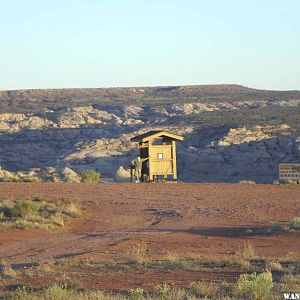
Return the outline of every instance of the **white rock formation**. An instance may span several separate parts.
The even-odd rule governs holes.
[[[115,175],[116,181],[123,182],[129,182],[130,176],[130,170],[125,169],[123,166],[120,166],[117,170]]]
[[[77,183],[81,182],[81,179],[78,173],[77,173],[71,169],[67,167],[65,168],[64,168],[62,172],[64,181],[67,182],[77,182]]]

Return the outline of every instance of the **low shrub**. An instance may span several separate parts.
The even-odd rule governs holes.
[[[1,266],[2,272],[1,270],[1,275],[0,277],[2,278],[9,279],[16,278],[18,275],[17,271],[16,271],[9,266],[9,265],[4,264]]]
[[[157,297],[161,300],[167,299],[170,293],[171,289],[170,285],[166,283],[162,283],[164,284],[157,284],[154,288],[154,295]]]
[[[102,175],[94,170],[85,170],[81,175],[81,181],[84,183],[98,183],[100,180],[101,176]]]
[[[63,207],[62,212],[67,215],[73,218],[79,217],[81,214],[81,210],[82,210],[78,203],[70,202],[68,203],[66,203]]]
[[[286,292],[287,291],[294,293],[298,293],[300,290],[300,275],[285,274],[281,279],[281,281],[284,285],[284,286],[283,290]]]
[[[199,282],[199,281],[197,282],[192,282],[190,285],[190,289],[193,294],[198,297],[206,297],[210,298],[216,293],[218,289],[215,283],[211,282],[207,282],[203,281]]]
[[[193,295],[190,295],[187,290],[181,289],[175,288],[177,289],[171,289],[167,297],[168,300],[170,299],[175,300],[197,300],[193,298]],[[148,299],[147,297],[146,299]]]
[[[80,300],[119,300],[126,299],[123,297],[117,298],[107,296],[101,292],[95,291],[97,292],[91,291],[82,291],[66,289],[57,284],[53,284],[42,290],[38,291],[34,291],[35,289],[28,287],[21,287],[17,289],[14,293],[13,298],[9,297],[8,299],[24,300],[39,300],[43,299],[48,300],[75,300],[73,299]]]
[[[60,227],[64,227],[64,220],[61,214],[58,213],[58,214],[53,215],[50,217],[51,223],[55,225],[56,226]]]
[[[18,287],[14,293],[14,297],[11,299],[22,300],[37,300],[38,298],[38,296],[31,292],[30,288],[29,288],[25,286],[21,286],[23,287]]]
[[[38,201],[26,200],[17,200],[13,208],[12,209],[12,217],[17,218],[23,217],[24,218],[27,216],[33,215],[37,214],[38,211],[41,205],[42,204]]]
[[[241,253],[241,254],[244,258],[251,259],[255,258],[256,254],[255,256],[255,250],[250,241],[246,241],[248,242],[244,242],[244,248],[242,252]]]
[[[266,270],[269,271],[282,271],[283,269],[283,268],[279,261],[273,260],[269,260],[267,261],[266,262]]]
[[[56,267],[54,261],[50,260],[51,261],[47,261],[39,265],[38,270],[40,272],[44,275],[46,276],[50,276],[54,274],[56,271]]]
[[[131,257],[132,262],[137,264],[140,265],[146,264],[150,262],[151,260],[149,256],[147,254],[147,250],[145,245],[141,244],[137,244],[137,245],[133,247],[132,254],[132,259]]]
[[[59,284],[55,284],[50,286],[44,291],[45,297],[46,299],[61,300],[73,299],[75,297],[76,293],[76,291],[73,291],[64,287]]]
[[[237,287],[240,294],[245,299],[262,300],[267,299],[271,299],[271,291],[273,287],[272,273],[268,272],[267,272],[257,275],[256,273],[248,274],[241,274],[237,282]]]
[[[223,281],[218,287],[217,296],[218,294],[219,299],[226,299],[230,296],[232,296],[236,294],[236,287],[234,283],[230,283]]]
[[[41,182],[41,179],[38,177],[28,176],[26,176],[22,178],[23,183],[24,182],[28,182],[26,183],[30,182],[34,183]]]
[[[283,183],[286,184],[290,185],[294,185],[298,184],[298,181],[290,179],[286,179],[288,180],[284,180]]]
[[[300,217],[296,217],[292,219],[290,223],[290,227],[294,229],[300,229]]]
[[[15,174],[11,174],[13,175],[7,175],[0,177],[0,182],[39,182],[42,180],[39,177],[35,176],[19,176]]]
[[[38,201],[26,200],[19,200],[15,201],[9,200],[3,200],[1,201],[0,202],[0,210],[5,218],[25,218],[26,216],[35,215],[38,211],[40,207],[40,203]]]
[[[134,300],[138,300],[142,298],[144,294],[144,290],[141,288],[135,288],[137,289],[132,289],[129,291],[130,299]]]
[[[240,254],[238,252],[237,254],[227,257],[226,261],[225,262],[226,265],[229,265],[230,268],[231,266],[241,268],[247,270],[252,268],[251,264],[249,260]]]
[[[32,199],[12,200],[0,200],[0,226],[13,227],[21,229],[30,228],[40,229],[48,231],[57,231],[64,227],[65,221],[70,218],[74,218],[80,216],[81,212],[81,208],[78,204],[62,198],[52,201],[44,201],[43,198],[37,197],[33,197]]]
[[[63,274],[60,279],[58,283],[56,284],[59,286],[63,289],[66,290],[72,290],[77,291],[81,289],[82,289],[81,284],[81,283],[76,280],[69,277],[65,274]]]

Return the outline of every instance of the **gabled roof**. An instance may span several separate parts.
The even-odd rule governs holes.
[[[132,138],[131,139],[132,142],[145,142],[150,140],[151,139],[159,138],[164,137],[168,137],[175,140],[181,141],[185,138],[182,136],[176,135],[165,131],[153,130],[134,137]]]

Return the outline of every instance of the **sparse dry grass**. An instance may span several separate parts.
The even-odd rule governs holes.
[[[63,213],[73,218],[79,217],[81,214],[82,213],[81,208],[78,203],[70,202],[68,204],[63,207],[62,213]]]
[[[56,266],[54,261],[52,260],[48,260],[50,261],[46,261],[41,264],[40,265],[37,269],[37,272],[40,273],[41,273],[46,276],[51,276],[56,273],[57,273],[57,266]]]
[[[283,284],[283,287],[282,287],[284,291],[294,292],[295,293],[299,293],[300,289],[300,275],[285,274],[281,279],[281,283]]]
[[[269,260],[267,261],[266,262],[266,270],[271,271],[283,271],[283,269],[284,269],[279,261],[275,260]]]
[[[248,241],[246,242],[244,242],[244,246],[242,250],[239,251],[233,255],[227,257],[225,260],[229,265],[231,265],[244,269],[252,270],[251,259],[252,259],[256,257],[255,250],[251,243]]]
[[[79,267],[83,268],[86,267],[90,267],[95,266],[100,264],[101,263],[96,263],[98,262],[91,258],[84,258],[80,259],[71,259],[61,260],[56,262],[56,265],[66,267]]]
[[[199,282],[192,282],[190,285],[191,293],[198,297],[206,297],[210,298],[218,292],[218,285],[213,282],[197,281]]]
[[[0,278],[11,279],[18,277],[19,274],[18,273],[16,270],[12,269],[10,265],[6,263],[6,261],[5,260],[1,260],[0,263]]]
[[[241,253],[241,257],[242,256],[247,259],[252,259],[256,257],[255,250],[253,246],[250,241],[246,241],[248,242],[244,242],[244,248]]]
[[[148,254],[147,251],[146,245],[142,244],[136,244],[138,245],[134,246],[131,252],[131,261],[139,265],[147,264],[151,262],[151,259]]]
[[[53,278],[53,282],[50,286],[37,290],[33,288],[26,289],[20,289],[16,294],[19,298],[13,299],[44,299],[48,300],[61,299],[83,299],[128,300],[132,299],[145,300],[156,300],[160,299],[171,300],[183,300],[210,299],[214,300],[235,299],[277,299],[278,294],[285,290],[296,291],[300,286],[300,282],[299,275],[287,275],[288,269],[288,264],[298,264],[298,261],[285,262],[273,259],[265,260],[267,259],[257,257],[253,248],[246,244],[242,250],[227,261],[215,259],[211,260],[202,260],[197,253],[191,254],[181,257],[177,252],[168,252],[166,255],[167,260],[155,261],[151,261],[145,244],[140,244],[132,248],[132,258],[131,262],[123,263],[100,263],[88,258],[78,260],[78,259],[61,260],[57,261],[50,260],[34,269],[21,272],[27,275],[27,272],[35,272],[35,274],[29,276],[49,276],[49,278]],[[244,269],[246,273],[235,283],[200,281],[192,282],[188,288],[184,289],[179,289],[175,286],[164,285],[164,283],[158,284],[154,286],[152,292],[141,291],[137,289],[121,293],[113,292],[95,292],[83,289],[74,272],[71,279],[67,276],[69,267],[77,267],[88,268],[89,272],[91,267],[98,271],[102,268],[122,269],[127,268],[145,270],[150,268],[166,270],[171,269],[200,270],[204,269],[217,270],[225,269],[230,270]],[[264,271],[265,266],[269,267],[268,271],[272,270],[277,271],[283,266],[285,267],[279,272],[285,273],[280,282],[275,284],[274,289],[270,272],[260,273]],[[241,255],[255,256],[253,260],[247,259]],[[248,274],[250,270],[257,273]],[[242,268],[244,261],[248,262]],[[296,268],[292,272],[298,272]]]
[[[230,266],[232,266],[243,269],[251,269],[251,262],[246,258],[239,254],[234,254],[236,255],[229,256],[225,259],[226,263]]]
[[[178,261],[181,259],[180,255],[178,253],[174,252],[168,252],[165,256],[165,258],[164,259],[171,262]]]
[[[78,204],[62,198],[57,199],[53,201],[46,201],[40,197],[33,197],[32,199],[10,200],[0,200],[0,227],[12,227],[22,229],[31,228],[49,231],[60,231],[64,226],[67,219],[80,216],[82,209]]]
[[[106,300],[110,299],[113,300],[124,299],[126,298],[112,297],[113,298],[107,297],[104,293],[97,291],[79,291],[76,289],[70,289],[63,286],[59,284],[53,284],[41,291],[37,292],[32,291],[31,289],[26,287],[18,289],[14,294],[12,299],[19,300],[75,300],[73,299],[80,300]]]
[[[33,182],[40,182],[41,180],[40,178],[36,176],[37,177],[29,176],[19,176],[15,174],[11,175],[5,175],[1,177],[0,178],[0,182],[28,182],[26,183]]]
[[[299,275],[295,275],[287,274],[283,276],[279,283],[272,283],[271,273],[267,272],[259,274],[253,273],[244,274],[235,283],[198,281],[190,283],[189,287],[184,289],[179,289],[175,286],[162,283],[154,286],[151,292],[142,291],[141,289],[136,289],[121,293],[113,292],[95,292],[82,288],[80,281],[77,281],[76,275],[72,274],[72,278],[68,278],[68,267],[89,267],[94,266],[98,271],[100,267],[109,268],[111,264],[99,263],[88,259],[80,260],[71,259],[64,261],[47,261],[34,270],[37,276],[43,275],[53,277],[53,282],[50,286],[37,290],[33,288],[27,288],[21,289],[15,294],[13,299],[43,299],[47,300],[62,299],[83,299],[128,300],[132,299],[145,300],[156,300],[160,299],[169,300],[183,300],[210,299],[214,300],[235,299],[279,299],[277,294],[287,290],[297,292],[300,286],[300,279]],[[215,261],[202,261],[202,265],[209,266],[214,270],[216,266],[222,266],[224,261]],[[152,263],[139,265],[139,268],[149,269],[156,262],[150,262]],[[190,267],[194,267],[201,261],[194,259]],[[123,268],[123,264],[115,264],[111,266],[114,270],[118,267]],[[129,263],[127,267],[135,268],[135,266]],[[177,264],[178,261],[174,260],[172,264]],[[161,266],[168,268],[168,264]],[[180,261],[184,261],[183,257]],[[28,272],[34,271],[30,269]]]

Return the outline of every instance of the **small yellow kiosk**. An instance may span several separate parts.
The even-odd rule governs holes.
[[[184,137],[177,135],[164,131],[151,131],[131,138],[131,142],[138,142],[139,144],[140,157],[144,159],[148,158],[149,159],[143,162],[142,171],[142,180],[144,180],[144,176],[147,176],[147,180],[150,181],[158,180],[160,176],[165,180],[170,180],[170,176],[173,181],[177,181],[177,174],[176,151],[176,141],[183,141]]]

